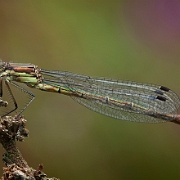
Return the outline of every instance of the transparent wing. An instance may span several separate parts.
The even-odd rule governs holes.
[[[67,72],[57,71],[53,71],[41,70],[41,72],[45,77],[45,81],[49,83],[69,88],[73,93],[82,94],[82,99],[78,96],[71,96],[74,100],[85,106],[90,109],[105,115],[115,118],[125,120],[140,122],[148,122],[152,123],[161,122],[171,121],[172,119],[165,120],[156,118],[149,114],[149,110],[153,114],[158,113],[163,115],[168,114],[176,114],[178,109],[180,105],[180,101],[178,96],[174,92],[169,89],[165,87],[156,85],[148,84],[144,84],[128,81],[124,81],[104,78],[94,77],[85,76]]]

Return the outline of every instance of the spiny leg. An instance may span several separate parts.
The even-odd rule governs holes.
[[[7,88],[9,94],[13,102],[14,106],[14,108],[1,116],[2,117],[3,117],[11,113],[17,109],[18,107],[16,100],[12,92],[7,80],[5,80],[5,85]],[[0,88],[1,98],[3,94],[3,90],[2,83],[3,85],[2,80],[0,86],[1,86]]]
[[[18,112],[18,116],[26,109],[33,100],[35,98],[34,94],[24,88],[13,82],[9,82],[18,89],[25,93],[29,96],[29,100],[23,108]],[[14,108],[13,112],[15,110]]]

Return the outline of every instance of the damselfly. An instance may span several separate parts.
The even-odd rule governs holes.
[[[154,123],[171,121],[176,123],[180,122],[180,115],[177,113],[180,106],[180,98],[172,91],[166,87],[157,85],[118,80],[80,75],[64,71],[54,71],[41,69],[37,66],[32,64],[12,63],[4,62],[0,61],[0,108],[8,106],[6,101],[2,100],[3,94],[2,90],[3,83],[7,88],[7,90],[13,100],[14,108],[3,114],[1,117],[6,116],[17,109],[18,105],[9,84],[10,84],[19,88],[29,96],[29,100],[23,108],[17,114],[21,114],[28,106],[34,98],[34,95],[30,92],[17,84],[16,82],[25,84],[29,87],[48,92],[55,92],[69,96],[76,101],[90,109],[100,113],[114,118],[138,122],[145,122]]]

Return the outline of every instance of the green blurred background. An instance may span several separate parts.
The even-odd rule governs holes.
[[[66,1],[60,0],[0,1],[0,57],[5,61],[32,63],[45,69],[56,70],[64,70],[92,76],[101,76],[119,79],[158,84],[169,87],[180,95],[180,84],[177,77],[179,77],[180,53],[180,1],[174,0],[165,1],[161,0],[134,1],[98,0],[72,0]],[[171,123],[157,124],[147,124],[116,120],[93,112],[75,102],[71,98],[56,94],[26,88],[35,94],[36,98],[23,114],[28,121],[27,127],[30,131],[30,137],[23,143],[17,144],[30,166],[36,168],[39,163],[43,163],[45,171],[49,177],[55,176],[67,180],[96,180],[101,179],[106,180],[149,179],[179,179],[180,145],[180,126]]]

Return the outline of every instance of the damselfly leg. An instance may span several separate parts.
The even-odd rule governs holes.
[[[0,78],[0,107],[7,107],[8,103],[7,101],[2,100],[2,96],[3,92],[2,87],[2,78]]]
[[[28,91],[24,88],[20,86],[13,82],[8,82],[5,78],[5,81],[2,77],[0,80],[0,107],[2,111],[0,115],[1,115],[1,117],[7,116],[9,114],[17,110],[18,108],[18,104],[14,95],[9,84],[9,83],[16,88],[22,92],[24,92],[28,97],[28,99],[22,109],[18,110],[17,113],[18,116],[23,112],[32,101],[33,100],[35,96],[30,92]],[[5,94],[8,98],[8,101],[4,101],[2,98],[4,97]],[[5,91],[3,89],[4,87]]]
[[[18,111],[18,115],[20,115],[29,105],[33,100],[35,98],[34,94],[21,86],[20,86],[17,84],[13,82],[10,82],[12,85],[22,92],[25,93],[26,97],[28,98],[22,108]]]

